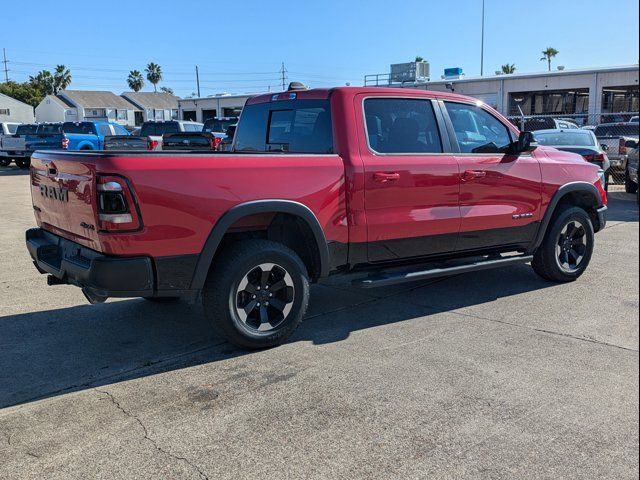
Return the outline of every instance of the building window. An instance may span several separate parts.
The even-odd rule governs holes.
[[[117,120],[122,120],[126,121],[128,117],[127,114],[127,110],[116,110]]]
[[[179,118],[179,114],[177,109],[173,109],[172,111],[171,109],[171,119],[173,120],[177,120]]]
[[[602,91],[602,111],[607,113],[630,112],[638,112],[639,108],[639,90],[638,86],[624,86],[620,87],[604,87]]]
[[[586,87],[582,89],[562,90],[548,91],[514,92],[509,94],[509,115],[520,115],[520,108],[525,115],[566,114],[577,114],[588,113],[589,99],[589,91]]]
[[[10,114],[10,109],[6,108],[2,108],[1,110],[0,108],[0,115],[5,115],[9,116]]]
[[[160,121],[164,120],[164,110],[154,110],[154,118],[156,121]]]
[[[196,112],[197,111],[193,110],[188,111],[186,110],[182,112],[183,118],[183,120],[188,121],[196,121]]]
[[[106,109],[86,109],[85,112],[85,117],[88,118],[106,118],[107,114],[106,113]]]

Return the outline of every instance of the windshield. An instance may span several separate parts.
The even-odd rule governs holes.
[[[593,136],[587,132],[552,132],[546,133],[534,132],[534,135],[538,143],[542,145],[553,146],[594,146],[595,142]]]

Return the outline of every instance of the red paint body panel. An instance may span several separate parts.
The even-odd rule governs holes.
[[[476,103],[474,99],[453,94],[420,90],[342,87],[294,92],[299,99],[331,99],[335,155],[259,154],[121,154],[42,152],[33,155],[31,185],[36,219],[39,226],[90,248],[110,255],[159,257],[200,253],[207,238],[219,218],[232,207],[251,200],[280,199],[293,200],[307,206],[318,219],[327,240],[350,244],[516,227],[539,221],[559,186],[575,181],[588,181],[598,187],[605,203],[607,198],[599,183],[597,169],[574,154],[541,147],[531,154],[521,156],[437,154],[419,155],[378,155],[367,148],[361,101],[365,96],[383,96],[433,98]],[[124,233],[101,233],[86,226],[96,226],[96,174],[114,174],[127,178],[137,201],[143,225],[140,231]],[[63,203],[42,195],[40,186],[68,188],[70,201]],[[486,175],[469,181],[462,179],[465,170],[484,170]],[[376,181],[375,172],[398,173],[398,178],[388,182]],[[273,95],[263,95],[249,100],[246,105],[274,101]],[[517,130],[500,115],[490,110],[516,134]],[[529,218],[512,218],[521,214],[532,214]]]

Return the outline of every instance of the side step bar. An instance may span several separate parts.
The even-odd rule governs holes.
[[[478,260],[468,263],[451,266],[445,266],[409,271],[405,270],[397,273],[389,272],[384,272],[361,279],[355,280],[352,285],[363,288],[371,288],[434,278],[447,276],[474,271],[477,271],[502,267],[511,265],[531,262],[533,259],[533,255],[520,255],[516,256]]]

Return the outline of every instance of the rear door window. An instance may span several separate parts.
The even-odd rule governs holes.
[[[16,134],[19,135],[23,135],[32,134],[36,133],[37,129],[37,125],[20,125],[16,130]]]
[[[364,100],[364,110],[367,135],[369,146],[374,152],[387,154],[426,153],[439,153],[443,152],[441,140],[431,100],[425,99],[372,98]]]

